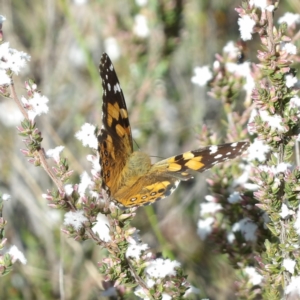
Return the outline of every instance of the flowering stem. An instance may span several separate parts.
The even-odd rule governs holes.
[[[273,32],[273,18],[274,14],[273,11],[268,11],[267,9],[266,13],[268,22],[268,29],[267,27],[268,35],[268,48],[271,54],[275,54],[275,48]]]
[[[148,297],[150,300],[154,300],[154,299],[151,295],[149,291],[149,289],[144,281],[136,272],[130,261],[130,259],[127,259],[127,262],[130,269],[133,277],[134,277],[136,282],[143,288],[144,292]]]
[[[46,160],[45,153],[43,148],[41,148],[34,152],[37,154],[37,155],[42,166],[46,172],[55,184],[60,192],[64,192],[63,184],[53,173]],[[23,115],[25,119],[29,119],[27,111],[25,110],[18,97],[16,93],[13,80],[12,81],[10,86],[12,98],[15,102]]]
[[[18,98],[18,97],[15,90],[13,79],[11,79],[10,89],[11,91],[12,99],[14,100],[22,114],[23,114],[24,118],[28,119],[28,115],[27,111],[26,111]]]

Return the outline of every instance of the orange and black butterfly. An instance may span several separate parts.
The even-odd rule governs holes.
[[[138,151],[133,151],[133,145],[131,129],[125,100],[115,71],[111,61],[107,54],[103,53],[100,63],[100,75],[102,79],[103,92],[102,121],[102,128],[98,138],[98,149],[100,156],[102,186],[107,192],[111,200],[124,207],[131,207],[149,204],[169,196],[177,187],[181,180],[188,180],[192,178],[190,171],[195,171],[202,172],[210,168],[216,164],[234,158],[239,155],[248,147],[249,143],[245,141],[214,146],[207,147],[187,152],[165,159],[153,164],[148,154]]]

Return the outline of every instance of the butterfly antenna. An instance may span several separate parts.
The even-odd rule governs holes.
[[[139,151],[140,149],[140,148],[138,144],[135,140],[134,138],[133,141],[134,143],[138,149]]]

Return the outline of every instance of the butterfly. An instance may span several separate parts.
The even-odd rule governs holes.
[[[108,197],[118,205],[122,207],[132,207],[151,204],[172,194],[182,180],[184,181],[192,178],[190,171],[195,171],[202,172],[221,162],[234,158],[242,153],[250,144],[246,141],[225,144],[216,146],[211,146],[187,152],[165,159],[153,164],[152,163],[149,155],[140,151],[134,151],[131,129],[128,116],[128,112],[122,90],[116,73],[112,63],[108,55],[104,53],[101,58],[99,68],[100,75],[102,80],[103,93],[102,118],[102,128],[98,137],[98,150],[100,158],[102,184],[102,188],[106,190]]]

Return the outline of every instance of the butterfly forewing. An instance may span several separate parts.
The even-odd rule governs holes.
[[[215,165],[222,162],[232,159],[242,154],[249,145],[248,141],[242,141],[244,142],[228,143],[220,145],[211,146],[187,152],[167,159],[167,163],[168,167],[167,171],[171,174],[173,174],[182,180],[187,180],[193,177],[189,172],[190,170],[200,172],[202,172],[211,168]]]
[[[102,182],[102,186],[110,192],[110,190],[114,191],[117,187],[118,177],[133,149],[131,131],[126,104],[124,98],[117,76],[111,61],[105,52],[101,58],[99,69],[102,81],[103,93],[102,118],[102,128],[98,138],[98,149],[100,154],[100,158]]]

